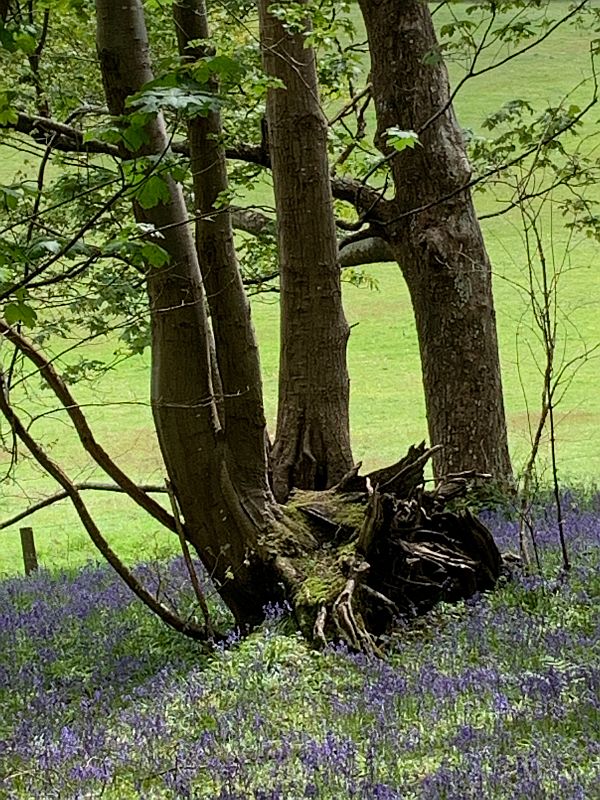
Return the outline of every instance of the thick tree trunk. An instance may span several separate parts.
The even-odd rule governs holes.
[[[225,409],[222,426],[215,399],[211,361],[211,331],[206,314],[206,299],[197,254],[188,226],[181,188],[165,175],[169,188],[170,200],[145,210],[136,207],[137,218],[152,225],[164,235],[161,243],[171,258],[166,266],[149,270],[148,281],[152,328],[152,406],[162,454],[184,516],[186,538],[193,544],[240,625],[247,626],[261,620],[266,602],[288,596],[305,633],[319,642],[342,638],[355,648],[378,653],[379,641],[392,630],[399,614],[424,611],[440,599],[453,600],[493,586],[500,569],[500,557],[487,530],[467,514],[456,516],[444,512],[445,500],[456,492],[455,484],[441,486],[431,495],[423,491],[423,466],[432,452],[417,447],[395,466],[360,479],[355,468],[334,489],[297,495],[284,517],[267,490],[264,449],[256,446],[245,454],[256,459],[251,470],[238,471],[227,434],[229,417]],[[151,79],[141,0],[98,0],[98,48],[109,109],[117,116],[124,113],[126,97]],[[134,157],[163,154],[169,149],[161,116],[147,124],[148,143]],[[229,347],[237,329],[229,329],[222,343]],[[244,311],[236,308],[243,325],[250,325]],[[231,278],[229,261],[219,273]],[[261,473],[249,492],[246,482]],[[217,355],[219,379],[224,361]],[[458,488],[461,492],[466,481],[459,477]],[[227,287],[217,283],[214,289],[226,291]],[[229,302],[235,302],[235,288]]]
[[[449,100],[447,69],[427,56],[439,52],[428,4],[422,0],[360,0],[370,46],[373,90],[377,117],[377,143],[384,155],[394,153],[386,138],[386,131],[393,127],[420,133],[420,145],[390,157],[395,189],[395,221],[386,225],[387,238],[400,265],[410,293],[418,330],[430,441],[443,447],[434,458],[434,469],[437,475],[473,468],[493,475],[500,483],[509,484],[512,478],[504,411],[490,265],[469,191],[460,189],[469,181],[470,171],[462,135]]]
[[[237,260],[229,211],[216,207],[218,197],[228,189],[226,160],[222,142],[221,120],[218,112],[210,112],[204,117],[196,117],[188,122],[188,137],[197,220],[196,227],[196,242],[202,276],[211,316],[222,399],[221,420],[224,428],[227,450],[238,486],[255,508],[255,519],[260,522],[266,504],[273,501],[266,479],[266,422],[263,409],[262,386],[258,348],[250,316],[250,308],[245,292]],[[205,3],[201,0],[180,0],[173,7],[180,54],[193,62],[207,56],[205,41],[210,37]],[[212,90],[218,92],[217,81],[212,81]]]
[[[281,347],[278,413],[276,439],[272,454],[274,489],[278,500],[284,500],[292,487],[323,489],[337,482],[352,465],[349,429],[349,383],[346,364],[346,347],[349,331],[343,312],[335,225],[327,155],[327,122],[320,108],[314,51],[306,45],[305,33],[292,33],[269,12],[270,0],[261,0],[259,4],[263,58],[266,71],[283,82],[285,88],[271,89],[268,94],[267,113],[278,227],[281,295]]]
[[[147,282],[152,324],[152,407],[161,451],[184,516],[186,536],[197,551],[239,623],[246,624],[260,620],[264,604],[272,598],[275,576],[258,554],[261,531],[273,523],[274,510],[266,484],[264,450],[253,455],[261,462],[251,464],[256,475],[262,470],[262,479],[252,492],[237,485],[228,441],[219,421],[213,388],[210,353],[210,331],[205,309],[206,300],[194,242],[185,221],[188,217],[181,189],[169,176],[163,176],[169,187],[170,201],[144,210],[136,207],[136,216],[162,232],[161,245],[171,257],[167,266],[149,269]],[[98,52],[109,110],[115,115],[124,114],[126,98],[152,79],[144,18],[140,0],[97,0]],[[147,124],[148,143],[135,156],[165,154],[169,145],[161,116]],[[239,335],[246,337],[248,332],[238,329]]]

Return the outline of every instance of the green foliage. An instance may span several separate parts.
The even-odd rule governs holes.
[[[165,86],[154,83],[146,87],[142,91],[128,99],[127,105],[146,115],[155,115],[162,111],[170,111],[191,118],[199,116],[206,116],[212,111],[216,111],[222,103],[217,96],[206,92],[203,84],[194,84],[190,81],[187,86]]]
[[[29,24],[9,23],[5,24],[0,21],[0,48],[3,48],[10,53],[20,52],[30,56],[35,52],[37,45],[37,31],[35,25]]]
[[[387,130],[385,134],[387,142],[392,148],[398,152],[401,152],[406,149],[414,149],[416,145],[420,143],[418,135],[414,130],[402,130],[397,127],[392,127]]]
[[[15,325],[21,323],[29,328],[33,327],[37,318],[37,313],[32,307],[24,302],[15,302],[7,303],[4,308],[4,317],[9,325]]]
[[[15,91],[0,86],[0,125],[17,122],[18,115],[13,105],[16,95]]]

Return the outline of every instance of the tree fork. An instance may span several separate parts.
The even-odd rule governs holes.
[[[206,311],[206,298],[195,245],[186,222],[187,215],[181,187],[167,175],[169,200],[143,210],[134,202],[136,217],[162,231],[161,245],[169,255],[168,264],[148,271],[147,285],[150,307],[152,342],[152,409],[161,450],[170,481],[175,489],[185,523],[186,534],[239,624],[244,628],[262,619],[264,605],[272,599],[275,576],[271,564],[260,557],[258,537],[278,513],[270,499],[266,477],[266,456],[260,455],[261,463],[254,471],[257,476],[262,467],[262,484],[245,488],[240,484],[217,411],[210,353],[211,336]],[[97,47],[109,112],[118,116],[126,111],[126,99],[152,80],[147,34],[141,0],[97,0]],[[128,157],[161,156],[170,148],[161,114],[146,123],[147,143]]]

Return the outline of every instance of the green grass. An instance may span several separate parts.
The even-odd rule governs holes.
[[[355,457],[370,469],[395,460],[409,444],[427,437],[417,344],[409,298],[398,268],[392,264],[366,268],[379,284],[377,291],[346,285],[344,292],[345,309],[352,328],[348,354],[351,379],[352,436]],[[496,304],[511,449],[517,470],[528,452],[528,412],[522,389],[524,385],[533,421],[538,407],[542,381],[536,361],[541,354],[530,355],[525,344],[533,338],[527,331],[526,305],[513,283],[524,280],[525,260],[516,213],[482,223],[494,270]],[[137,479],[160,484],[164,476],[148,407],[148,357],[132,358],[91,386],[74,387],[79,402],[96,404],[87,409],[99,440]],[[555,103],[578,82],[587,62],[586,33],[565,29],[534,51],[489,74],[468,83],[455,102],[462,125],[478,129],[483,117],[514,96],[526,97],[536,104]],[[557,410],[560,469],[562,482],[593,483],[600,479],[600,398],[597,363],[591,360],[582,367]],[[588,348],[600,340],[597,318],[600,310],[600,276],[596,243],[583,239],[571,253],[572,269],[564,275],[559,300],[568,330],[567,357],[575,355],[582,341]],[[112,494],[87,494],[87,499],[103,531],[129,562],[173,551],[172,538],[123,498]],[[71,508],[64,502],[34,515],[27,524],[34,526],[41,561],[49,566],[76,566],[94,555]],[[261,347],[266,408],[271,432],[274,427],[276,405],[278,344],[278,308],[271,295],[253,300],[253,312]],[[52,453],[77,480],[99,476],[81,454],[81,447],[65,422],[64,412],[58,411],[34,423],[33,429],[52,445]],[[2,484],[2,518],[55,489],[27,460],[18,464],[15,484]],[[17,525],[1,533],[0,573],[11,573],[21,568]],[[547,209],[542,218],[546,233],[552,235],[556,259],[561,259],[565,237]],[[21,157],[4,148],[0,179],[5,182],[21,163]],[[109,356],[114,346],[110,341],[87,346],[93,353]],[[480,214],[495,208],[487,197],[476,195]],[[10,463],[0,452],[0,467],[4,472]],[[266,188],[260,199],[269,199]],[[44,403],[53,406],[46,393]],[[452,68],[455,81],[459,70]],[[542,456],[547,458],[547,441]]]

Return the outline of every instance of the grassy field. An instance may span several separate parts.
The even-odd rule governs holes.
[[[394,461],[410,444],[427,436],[417,345],[409,299],[396,265],[370,266],[367,271],[377,281],[377,291],[346,285],[344,295],[347,317],[353,326],[349,346],[354,457],[370,468]],[[517,470],[528,452],[530,413],[534,420],[541,393],[540,352],[526,347],[536,339],[528,330],[526,303],[514,284],[524,279],[526,263],[516,213],[483,222],[484,231],[494,269],[496,303],[511,448]],[[540,105],[557,102],[579,82],[588,62],[585,32],[567,28],[549,38],[543,45],[497,71],[467,83],[455,102],[462,125],[479,131],[483,117],[517,95]],[[148,409],[148,358],[132,358],[91,386],[76,387],[77,400],[86,405],[100,441],[137,479],[162,483],[163,473]],[[592,484],[600,480],[600,406],[597,362],[591,360],[582,367],[557,410],[561,478],[564,483]],[[596,242],[584,239],[571,243],[568,256],[570,268],[562,277],[560,304],[566,335],[565,358],[572,358],[582,346],[592,347],[600,338],[600,274]],[[104,532],[129,562],[172,552],[171,538],[117,495],[95,495],[87,498]],[[31,517],[42,562],[50,566],[77,565],[94,555],[71,509],[64,503]],[[278,308],[271,295],[254,300],[253,311],[261,347],[266,408],[272,431],[275,417],[278,349]],[[33,430],[42,434],[61,463],[79,480],[97,476],[58,410],[33,424]],[[15,482],[4,482],[1,491],[2,518],[54,489],[25,458],[18,465]],[[18,571],[20,562],[17,526],[1,532],[0,574]],[[543,216],[544,230],[558,263],[562,260],[567,239],[549,205]],[[0,181],[5,182],[22,162],[3,147]],[[90,354],[110,355],[114,346],[110,341],[87,346]],[[487,213],[495,208],[490,199],[477,195],[479,212]],[[0,468],[6,471],[10,462],[0,454]],[[576,99],[581,103],[588,89],[579,89]],[[452,67],[453,77],[458,79],[458,67]]]

